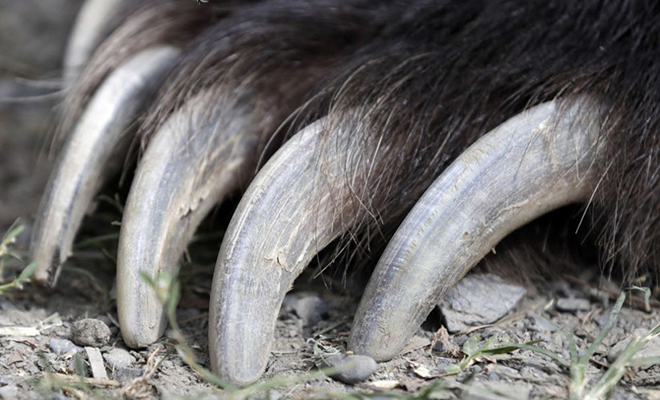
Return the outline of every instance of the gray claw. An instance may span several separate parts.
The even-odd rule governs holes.
[[[600,122],[597,108],[589,99],[580,98],[567,105],[553,102],[542,104],[512,118],[480,139],[452,163],[427,191],[408,215],[392,239],[374,271],[356,314],[348,346],[357,353],[369,355],[379,361],[391,359],[397,355],[448,289],[459,280],[507,234],[542,214],[567,204],[587,201],[595,188],[598,178],[592,167],[602,148],[598,133]]]
[[[210,355],[214,370],[224,379],[238,385],[246,385],[258,379],[265,369],[278,313],[286,292],[290,290],[294,280],[318,252],[340,235],[356,213],[346,186],[346,155],[343,144],[349,135],[339,129],[331,129],[330,139],[326,138],[327,151],[319,151],[323,131],[327,122],[321,119],[304,129],[288,141],[261,170],[244,195],[226,232],[216,266],[211,296],[209,330]]]
[[[109,75],[96,92],[76,126],[58,162],[42,200],[31,243],[31,259],[38,264],[33,278],[37,283],[53,286],[57,280],[62,263],[70,256],[73,241],[84,216],[93,198],[105,180],[115,172],[108,164],[114,155],[121,157],[121,152],[128,140],[124,140],[126,131],[133,122],[136,115],[151,98],[175,62],[180,51],[167,45],[148,49],[138,53]]]
[[[198,95],[189,101],[166,121],[151,140],[138,166],[124,211],[118,251],[117,277],[119,318],[125,342],[132,347],[146,346],[156,341],[164,331],[166,324],[163,306],[152,289],[142,277],[142,273],[155,278],[161,270],[175,275],[180,260],[197,227],[212,208],[252,176],[257,160],[259,141],[259,119],[254,112],[243,108],[231,101],[223,102],[209,92]]]

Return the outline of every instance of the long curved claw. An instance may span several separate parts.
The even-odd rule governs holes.
[[[167,46],[160,46],[145,50],[135,55],[111,74],[97,91],[75,128],[59,160],[43,198],[31,242],[31,259],[38,264],[33,277],[35,282],[52,286],[56,283],[62,263],[69,257],[75,235],[93,197],[107,177],[114,172],[108,165],[114,154],[119,154],[123,145],[123,135],[133,122],[136,115],[153,95],[175,62],[180,50]]]
[[[318,151],[326,121],[319,120],[301,131],[288,141],[261,170],[244,195],[227,230],[218,258],[213,282],[210,307],[209,338],[210,356],[214,370],[223,378],[238,385],[246,385],[258,379],[265,369],[277,317],[285,294],[291,287],[294,280],[313,258],[316,253],[340,235],[354,213],[354,205],[350,202],[344,185],[346,155],[341,144],[346,135],[336,128],[332,130],[333,138],[327,151]]]
[[[231,105],[222,106],[210,93],[196,96],[169,118],[151,141],[138,167],[125,208],[119,243],[117,280],[119,317],[125,342],[132,347],[140,347],[153,343],[161,336],[166,326],[164,310],[155,293],[142,278],[142,272],[155,278],[160,271],[176,272],[178,263],[195,230],[211,209],[250,177],[255,168],[259,142],[258,125],[255,114]]]
[[[348,346],[358,354],[367,354],[377,360],[388,360],[397,355],[445,293],[507,234],[531,220],[551,210],[570,203],[586,201],[595,188],[597,177],[592,166],[602,146],[598,139],[599,118],[594,105],[587,98],[579,98],[566,109],[555,102],[542,104],[516,116],[489,133],[469,148],[438,178],[414,207],[396,233],[376,267],[357,311]]]
[[[66,85],[71,84],[79,77],[100,39],[108,19],[118,12],[122,4],[122,0],[86,0],[79,12],[77,17],[65,52],[63,77]]]

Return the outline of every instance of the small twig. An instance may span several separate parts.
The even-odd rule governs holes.
[[[100,379],[96,378],[84,377],[76,375],[67,375],[59,373],[49,373],[48,376],[57,380],[62,381],[68,383],[81,383],[93,386],[108,387],[119,387],[121,386],[119,382],[115,380],[107,379]]]
[[[81,400],[88,398],[88,396],[83,392],[79,390],[69,387],[65,387],[61,390],[66,394]]]
[[[148,357],[145,369],[145,371],[142,376],[133,380],[122,389],[122,396],[128,398],[148,398],[151,391],[151,385],[149,381],[153,376],[157,370],[160,360],[156,361],[156,356],[161,352],[161,348],[156,348]]]

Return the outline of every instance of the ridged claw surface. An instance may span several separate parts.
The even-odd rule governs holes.
[[[346,155],[341,144],[345,133],[333,128],[327,151],[320,151],[319,146],[326,121],[320,120],[307,127],[290,139],[261,170],[244,195],[227,230],[218,258],[213,282],[210,307],[209,340],[210,354],[214,370],[223,378],[238,385],[244,385],[257,380],[263,372],[270,355],[269,349],[273,338],[276,319],[285,294],[290,290],[294,280],[318,252],[343,232],[344,225],[341,221],[349,225],[354,211],[345,189],[344,165]]]
[[[258,141],[258,135],[250,134],[258,125],[253,115],[237,107],[217,110],[222,107],[211,94],[202,94],[194,98],[169,118],[152,139],[138,167],[125,208],[119,244],[117,281],[118,291],[118,312],[124,340],[131,347],[145,346],[154,342],[163,334],[166,324],[163,306],[140,274],[144,273],[155,278],[160,271],[175,273],[181,257],[196,228],[211,209],[250,176],[255,167]],[[221,117],[210,117],[220,113]]]
[[[357,353],[370,355],[378,361],[391,359],[397,355],[445,293],[510,232],[543,214],[564,205],[588,200],[595,187],[597,179],[592,167],[601,145],[598,141],[598,113],[588,99],[582,98],[565,107],[553,102],[542,104],[520,114],[493,130],[466,150],[443,173],[416,204],[397,231],[378,263],[358,308],[349,341],[349,348]]]
[[[110,164],[113,158],[121,158],[122,150],[128,142],[125,133],[145,104],[153,95],[173,65],[179,53],[177,49],[167,46],[158,46],[138,53],[110,74],[94,95],[71,135],[64,150],[59,159],[44,196],[35,226],[31,246],[31,259],[38,264],[33,278],[37,283],[53,286],[57,280],[62,263],[70,256],[73,240],[94,196],[106,179],[116,171]]]

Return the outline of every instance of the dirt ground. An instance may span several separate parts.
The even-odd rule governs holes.
[[[301,276],[278,321],[275,341],[262,387],[283,382],[283,386],[263,389],[253,396],[260,398],[339,398],[367,396],[378,398],[508,398],[568,398],[571,383],[568,369],[549,357],[530,350],[515,350],[494,356],[477,357],[457,374],[447,373],[464,359],[465,342],[478,335],[492,344],[532,342],[568,360],[570,336],[582,353],[605,326],[619,289],[616,283],[603,280],[597,272],[587,271],[577,276],[536,283],[507,315],[495,323],[443,336],[440,315],[434,313],[400,356],[380,365],[368,381],[350,386],[325,376],[308,381],[295,381],[298,376],[315,372],[319,354],[332,348],[343,349],[358,300],[353,294],[331,292],[322,280]],[[113,222],[121,217],[111,206],[106,206],[86,223],[87,227],[61,277],[59,287],[47,292],[30,286],[0,294],[0,399],[79,398],[162,398],[166,399],[227,397],[233,394],[211,385],[183,361],[175,347],[176,332],[169,329],[165,338],[146,349],[132,350],[125,347],[118,329],[114,293],[114,246],[111,240],[86,242],[85,238],[117,233]],[[52,162],[47,156],[48,133],[52,131],[53,110],[61,99],[59,83],[61,53],[79,0],[0,0],[0,233],[5,231],[18,217],[27,228],[16,244],[17,251],[25,255],[30,229]],[[196,243],[181,278],[183,290],[177,319],[193,360],[202,367],[209,367],[207,336],[207,308],[214,254],[217,250],[220,235],[213,232]],[[612,363],[615,347],[638,329],[647,330],[660,323],[660,312],[657,306],[650,312],[626,306],[586,367],[586,377],[593,383],[600,379]],[[612,394],[613,399],[660,399],[660,365],[630,368]],[[99,320],[110,329],[106,340],[89,350],[73,344],[76,333],[75,322],[85,318]],[[90,377],[90,354],[102,354],[108,379],[80,381],[76,374]],[[660,356],[660,345],[656,338],[643,352],[645,356]],[[10,279],[23,264],[15,262],[5,269],[1,280]]]

